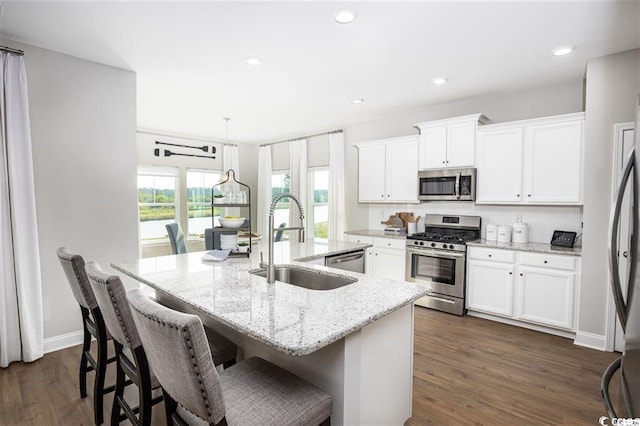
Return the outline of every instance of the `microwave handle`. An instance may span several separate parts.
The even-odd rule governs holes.
[[[457,199],[460,199],[461,194],[460,193],[460,189],[461,173],[457,173],[456,177],[455,188],[455,195]]]

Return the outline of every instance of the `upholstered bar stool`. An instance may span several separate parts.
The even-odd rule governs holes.
[[[332,401],[330,396],[310,383],[260,358],[255,357],[242,361],[218,374],[214,366],[202,323],[199,317],[175,311],[153,302],[137,289],[128,293],[134,319],[147,354],[149,363],[157,375],[163,389],[168,424],[205,423],[217,425],[329,425],[332,408]]]
[[[79,385],[81,398],[85,398],[87,394],[87,373],[95,370],[94,391],[93,399],[94,405],[94,420],[96,425],[103,424],[103,398],[105,394],[114,391],[115,386],[104,387],[107,364],[115,361],[115,357],[109,359],[107,354],[108,342],[112,338],[108,332],[85,271],[85,263],[82,256],[72,253],[65,247],[57,248],[57,254],[74,296],[81,309],[83,321],[83,344],[79,370]],[[93,357],[90,349],[92,336],[96,338],[97,346],[97,358]]]
[[[162,395],[152,398],[152,391],[160,387],[158,380],[149,366],[126,296],[126,291],[122,282],[118,276],[106,274],[96,262],[88,262],[85,268],[98,305],[102,312],[106,326],[113,338],[116,351],[117,370],[115,392],[111,415],[111,424],[116,425],[127,418],[133,425],[150,425],[151,421],[152,406],[162,401]],[[127,378],[137,385],[139,398],[137,407],[132,406],[124,397],[124,390]]]
[[[178,223],[171,223],[165,225],[169,238],[173,254],[180,254],[187,253],[186,244],[184,239],[184,235],[180,226]]]

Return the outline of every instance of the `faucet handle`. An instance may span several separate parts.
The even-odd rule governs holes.
[[[264,263],[263,257],[263,253],[261,250],[260,255],[260,261],[259,266],[260,268],[264,268],[266,265]]]

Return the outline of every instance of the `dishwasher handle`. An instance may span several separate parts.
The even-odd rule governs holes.
[[[327,256],[327,264],[336,264],[351,261],[357,260],[363,257],[364,257],[364,251],[355,254],[345,255]]]

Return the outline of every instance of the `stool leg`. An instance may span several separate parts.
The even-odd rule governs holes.
[[[138,388],[139,394],[139,425],[148,426],[151,424],[152,405],[152,394],[150,373],[147,359],[142,346],[140,346],[134,350],[134,356],[136,360],[136,366],[139,378],[139,384]]]
[[[94,386],[94,420],[96,425],[102,424],[104,419],[103,414],[103,404],[104,388],[107,360],[107,345],[108,343],[104,336],[106,336],[106,330],[103,318],[98,309],[92,310],[94,317],[98,336],[96,337],[97,343],[97,365]]]
[[[121,366],[120,358],[122,351],[122,346],[114,340],[114,345],[116,349],[116,382],[112,407],[111,416],[111,426],[120,425],[120,406],[119,399],[123,397],[125,385],[125,373]]]
[[[162,389],[165,408],[166,422],[168,426],[173,425],[173,415],[176,411],[177,405],[176,401],[167,393]]]
[[[91,335],[87,327],[86,320],[88,316],[88,311],[84,308],[82,308],[83,322],[83,330],[84,334],[83,341],[82,352],[79,369],[79,379],[80,397],[84,399],[87,395],[87,375],[88,365],[87,352],[90,351]]]

